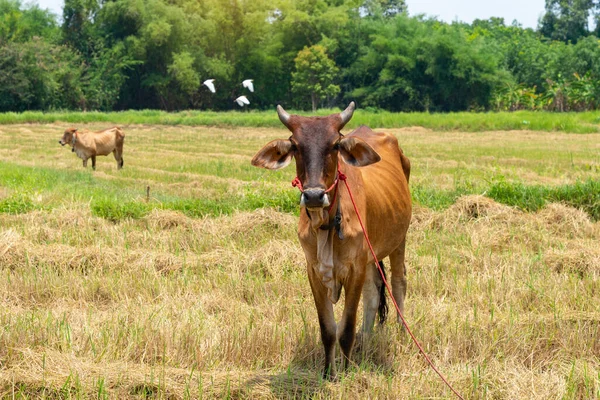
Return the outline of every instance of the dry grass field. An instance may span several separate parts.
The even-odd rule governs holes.
[[[323,355],[315,310],[295,229],[297,192],[290,185],[294,169],[273,172],[251,168],[249,158],[268,140],[288,137],[285,129],[176,127],[134,125],[125,127],[124,169],[118,172],[113,157],[98,157],[97,171],[84,170],[74,154],[57,144],[65,125],[0,125],[0,398],[166,398],[245,398],[435,399],[453,398],[391,317],[354,356],[355,364],[334,383],[320,380]],[[489,186],[498,181],[551,187],[600,178],[600,135],[535,132],[436,132],[414,128],[393,130],[412,163],[411,186],[416,202],[407,248],[408,284],[406,318],[433,361],[467,399],[600,399],[600,222],[584,211],[557,202],[529,212],[485,198]],[[107,125],[89,124],[91,130]]]

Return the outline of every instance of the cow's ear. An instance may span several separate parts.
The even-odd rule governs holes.
[[[283,168],[290,164],[291,161],[294,154],[294,146],[290,140],[274,140],[265,145],[253,158],[251,162],[254,166],[275,170]]]
[[[379,155],[370,145],[360,138],[354,137],[345,137],[339,141],[340,155],[344,162],[350,165],[360,167],[370,165],[380,161],[381,157]]]

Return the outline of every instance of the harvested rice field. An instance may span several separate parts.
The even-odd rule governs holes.
[[[0,398],[219,399],[341,398],[346,399],[450,399],[454,397],[422,358],[406,333],[390,317],[353,356],[353,365],[334,382],[321,380],[323,354],[317,317],[296,232],[299,194],[289,183],[295,175],[293,166],[276,172],[251,167],[250,157],[267,141],[290,136],[283,128],[219,128],[125,124],[124,169],[119,171],[113,156],[97,158],[97,170],[84,169],[75,154],[57,144],[67,124],[0,125]],[[467,399],[600,399],[600,134],[514,131],[486,132],[437,132],[419,128],[392,129],[412,164],[410,187],[415,205],[407,245],[408,288],[405,317],[431,358],[456,389]],[[108,125],[90,124],[78,127],[99,130]],[[343,297],[335,308],[339,319]]]

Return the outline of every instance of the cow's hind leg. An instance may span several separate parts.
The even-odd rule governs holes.
[[[123,167],[124,163],[122,155],[122,149],[115,148],[115,150],[113,150],[113,154],[116,161],[117,161],[117,165],[118,169],[121,169]]]
[[[392,292],[395,299],[401,312],[404,312],[404,300],[407,289],[407,285],[405,261],[405,247],[406,239],[404,239],[399,247],[389,255],[392,273],[391,280]],[[401,322],[399,314],[397,316],[398,322]]]
[[[381,292],[383,288],[385,290],[380,273],[375,263],[370,263],[367,267],[365,282],[362,289],[364,310],[363,315],[362,333],[366,334],[370,333],[374,325],[375,318],[378,311],[380,315],[379,321],[381,325],[385,320],[387,310],[387,306],[385,300],[385,292]],[[383,262],[379,261],[382,271],[384,267]]]
[[[358,307],[363,286],[365,279],[365,275],[366,263],[361,266],[355,266],[350,269],[349,275],[344,283],[345,299],[344,309],[342,318],[340,322],[338,332],[337,332],[341,349],[343,354],[343,367],[346,368],[349,363],[356,336],[356,322]]]
[[[92,164],[92,169],[95,170],[96,168],[96,156],[94,155],[91,156]]]
[[[322,340],[325,352],[325,362],[323,376],[326,380],[335,378],[335,357],[336,327],[335,318],[333,310],[333,305],[327,296],[327,289],[322,283],[313,266],[308,265],[307,269],[310,284],[317,310]]]

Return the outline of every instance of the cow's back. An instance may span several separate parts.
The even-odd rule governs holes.
[[[124,135],[121,129],[117,127],[113,127],[102,131],[96,132],[94,134],[96,145],[96,155],[107,155],[114,151],[118,147],[123,145]]]
[[[382,157],[378,163],[356,169],[362,174],[363,188],[360,195],[365,197],[366,207],[366,222],[369,235],[376,248],[379,257],[387,256],[403,240],[409,225],[412,213],[410,194],[408,187],[408,179],[410,172],[410,162],[399,147],[396,137],[388,133],[376,132],[365,126],[361,126],[347,136],[357,136],[367,142]]]

